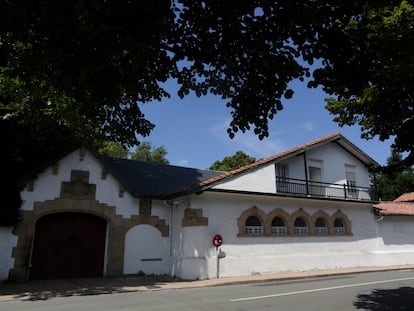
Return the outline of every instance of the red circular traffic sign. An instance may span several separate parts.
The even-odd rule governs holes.
[[[220,247],[223,243],[223,239],[221,235],[219,234],[215,234],[213,237],[212,242],[215,247]]]

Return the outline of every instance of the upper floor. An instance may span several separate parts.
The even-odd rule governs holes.
[[[219,191],[237,191],[311,197],[334,199],[375,201],[376,197],[371,185],[370,172],[380,165],[339,133],[336,133],[294,148],[229,173],[227,177],[214,185],[209,189]]]

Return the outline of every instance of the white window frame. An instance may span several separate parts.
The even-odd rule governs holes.
[[[347,190],[348,196],[353,197],[357,197],[358,195],[356,185],[357,185],[356,178],[356,167],[355,165],[345,164],[345,174],[346,178]]]

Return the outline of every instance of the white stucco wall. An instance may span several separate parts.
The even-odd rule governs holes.
[[[127,233],[125,239],[124,266],[124,274],[134,274],[143,273],[147,275],[152,274],[160,275],[161,274],[169,274],[170,270],[169,257],[169,237],[162,237],[160,231],[156,228],[150,225],[142,224],[144,225],[138,225],[130,229]]]
[[[306,152],[307,164],[309,165],[313,161],[320,161],[321,165],[322,178],[323,182],[342,184],[346,182],[345,165],[355,166],[356,182],[358,186],[365,187],[370,187],[368,171],[364,164],[349,153],[336,144],[330,143],[319,147]],[[304,155],[290,158],[282,162],[288,165],[289,169],[289,178],[301,179],[305,179],[305,172]]]
[[[345,165],[350,165],[355,166],[356,180],[357,185],[363,187],[370,187],[368,171],[364,164],[357,159],[352,155],[333,142],[311,150],[307,154],[308,161],[313,160],[321,160],[323,165],[322,167],[323,181],[330,183],[346,183]],[[303,158],[302,160],[302,166],[303,164]]]
[[[378,229],[377,233],[381,238],[376,246],[376,248],[373,252],[377,255],[378,261],[389,260],[397,260],[403,264],[413,264],[414,251],[413,247],[414,241],[414,217],[410,216],[386,216],[378,222],[377,230]]]
[[[53,200],[60,197],[61,182],[70,182],[71,170],[89,171],[89,184],[96,184],[96,200],[115,209],[115,214],[127,219],[135,215],[139,215],[139,207],[140,199],[132,196],[125,190],[122,197],[119,196],[120,183],[108,172],[105,179],[102,179],[102,172],[103,168],[100,162],[91,153],[87,151],[84,157],[80,157],[78,149],[57,162],[58,164],[58,173],[54,176],[52,166],[46,169],[38,175],[33,184],[33,191],[28,191],[27,187],[23,190],[21,194],[23,202],[22,209],[28,211],[33,210],[34,202],[43,202],[47,200]],[[138,225],[129,230],[125,238],[125,247],[124,274],[138,273],[140,270],[147,274],[164,274],[170,272],[169,241],[169,237],[161,237],[160,231],[154,227],[149,225]],[[151,215],[156,216],[165,221],[166,225],[169,226],[169,208],[163,201],[157,200],[152,200]],[[4,244],[9,243],[3,247],[7,250],[16,244],[13,239],[9,237],[2,239],[5,234],[0,231],[0,243]],[[6,260],[0,260],[8,264],[1,267],[8,273],[8,267],[11,255],[11,250],[7,256],[4,252]],[[161,260],[150,261],[148,259],[161,258]]]
[[[216,252],[211,242],[213,235],[220,232],[225,241],[221,248],[227,255],[224,259],[220,259],[220,276],[224,277],[292,271],[299,271],[366,266],[381,266],[414,263],[414,244],[410,239],[414,230],[411,221],[402,222],[394,220],[392,224],[385,221],[380,223],[376,221],[369,204],[328,201],[302,200],[285,198],[253,197],[230,194],[206,193],[191,198],[191,208],[203,208],[203,216],[209,217],[209,226],[179,228],[174,236],[173,243],[175,259],[174,274],[185,279],[203,279],[216,277]],[[311,215],[322,209],[329,215],[333,215],[339,210],[348,217],[352,225],[353,236],[262,237],[238,237],[237,219],[243,211],[252,207],[256,206],[267,214],[278,207],[291,214],[301,208]],[[183,214],[184,207],[175,211],[177,225]]]
[[[87,151],[84,157],[79,156],[79,150],[76,150],[57,162],[58,164],[58,174],[54,176],[52,167],[47,168],[45,171],[38,175],[33,185],[34,191],[30,192],[25,189],[22,193],[23,205],[22,210],[32,210],[34,201],[39,201],[52,200],[60,196],[61,181],[70,182],[71,170],[78,170],[89,171],[89,184],[97,184],[96,191],[96,200],[107,205],[116,207],[116,213],[125,217],[129,217],[134,214],[137,214],[139,204],[139,200],[132,197],[129,193],[125,192],[123,197],[119,197],[119,191],[120,185],[116,179],[108,173],[106,179],[102,179],[102,166],[96,158],[91,153]]]
[[[268,165],[252,172],[250,172],[229,180],[229,181],[221,183],[213,187],[215,189],[240,190],[241,191],[264,192],[271,193],[275,192],[276,187],[275,172],[274,165]]]
[[[12,258],[12,253],[13,247],[15,247],[17,243],[17,237],[12,234],[12,227],[0,227],[0,282],[8,279],[9,270],[13,268],[14,262],[14,258]]]
[[[34,192],[27,191],[27,187],[21,192],[23,203],[22,210],[32,210],[34,202],[39,201],[52,200],[60,196],[61,181],[70,182],[71,170],[80,170],[89,171],[89,184],[96,184],[96,200],[100,202],[116,208],[116,214],[128,218],[132,215],[137,215],[139,210],[139,199],[132,196],[125,190],[123,197],[119,197],[120,184],[109,172],[104,180],[102,177],[102,165],[88,150],[83,158],[79,156],[79,150],[76,150],[57,162],[58,164],[58,174],[54,176],[52,167],[48,168],[38,175],[34,183]],[[161,203],[153,204],[152,215],[164,218],[168,217],[168,208]]]

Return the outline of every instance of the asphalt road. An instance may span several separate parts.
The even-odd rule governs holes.
[[[87,311],[132,310],[166,310],[170,311],[201,310],[209,311],[222,310],[268,310],[295,311],[304,310],[308,311],[343,310],[414,310],[414,270],[379,272],[294,280],[237,285],[231,285],[199,288],[111,294],[104,295],[60,297],[42,301],[9,301],[0,303],[0,311],[35,310],[50,311],[68,310]]]

